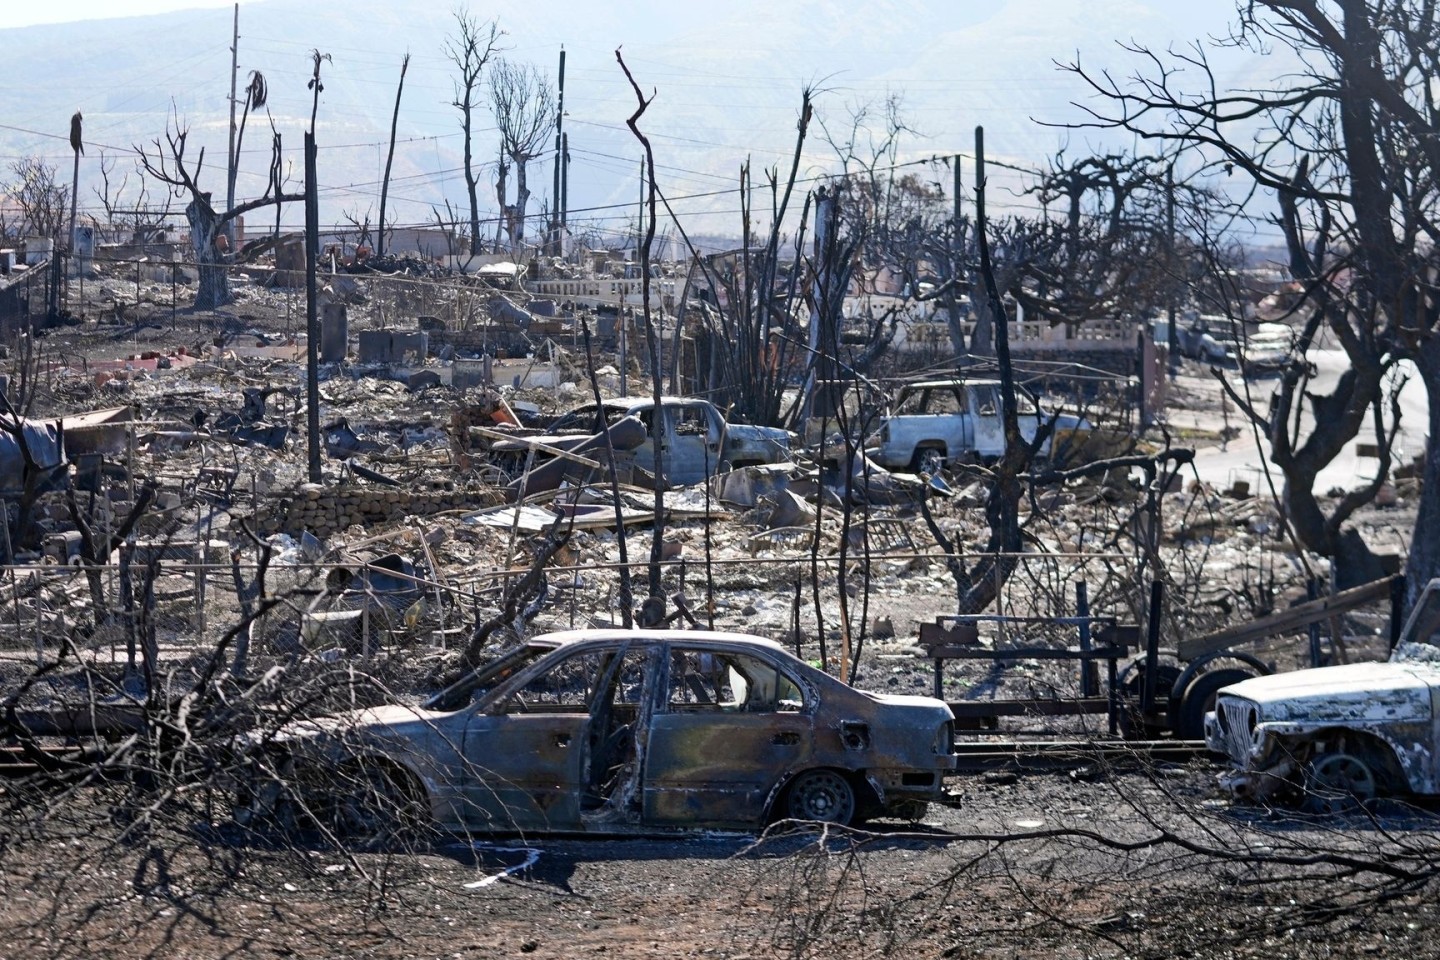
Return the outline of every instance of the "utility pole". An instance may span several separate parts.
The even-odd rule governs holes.
[[[957,153],[953,158],[953,218],[956,229],[957,242],[958,244],[958,233],[962,212],[961,205],[962,189],[961,156]]]
[[[814,211],[813,246],[815,267],[811,293],[811,313],[808,337],[810,372],[805,381],[805,392],[801,419],[806,422],[817,414],[817,391],[821,397],[818,405],[822,407],[829,399],[828,386],[821,388],[817,381],[830,378],[830,366],[823,354],[830,342],[830,338],[822,338],[822,330],[828,319],[825,303],[828,296],[830,260],[827,256],[832,220],[833,196],[822,186],[817,190]]]
[[[318,193],[316,177],[316,147],[314,131],[305,132],[305,219],[306,241],[307,340],[306,355],[307,383],[307,446],[309,483],[322,483],[320,451],[320,427],[318,381],[318,356],[320,336],[317,305],[318,295],[317,270],[318,246]]]
[[[1169,377],[1173,382],[1178,376],[1180,359],[1177,338],[1175,283],[1175,200],[1172,161],[1166,168],[1166,246],[1168,306],[1167,311],[1167,349]]]
[[[564,163],[564,140],[563,129],[565,69],[566,55],[562,44],[559,56],[558,79],[558,98],[556,124],[556,150],[552,196],[552,206],[551,229],[554,254],[559,255],[562,251],[561,234],[564,222],[560,202],[562,171]]]
[[[239,2],[234,4],[234,14],[232,40],[232,79],[230,96],[229,138],[227,180],[227,210],[234,210],[238,162],[236,140],[237,136],[236,113],[238,69],[238,24]],[[225,232],[233,250],[235,236],[235,218],[226,222]]]
[[[562,229],[566,228],[568,208],[568,170],[569,166],[568,133],[562,136],[562,148],[561,153],[563,160],[559,207],[560,211],[560,221]]]
[[[961,263],[962,246],[961,241],[962,189],[961,156],[957,154],[952,158],[953,194],[953,231],[951,249],[951,261],[948,279],[952,282],[944,300],[950,315],[952,340],[958,340],[962,349],[958,350],[957,366],[964,366],[969,364],[969,354],[964,350],[963,323],[958,296],[954,287],[958,280]]]
[[[71,118],[70,140],[74,157],[74,167],[72,179],[71,204],[69,223],[69,234],[68,249],[73,254],[76,244],[76,227],[78,188],[78,175],[79,159],[83,151],[82,126],[83,116],[78,110]]]

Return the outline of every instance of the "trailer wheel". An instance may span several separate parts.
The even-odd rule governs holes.
[[[1255,676],[1252,672],[1239,668],[1226,668],[1203,673],[1191,681],[1181,698],[1179,711],[1173,719],[1172,726],[1176,737],[1185,740],[1198,740],[1204,738],[1204,720],[1206,713],[1213,709],[1217,692],[1227,686]]]
[[[1141,657],[1133,661],[1124,668],[1117,679],[1121,701],[1120,706],[1119,721],[1122,734],[1128,739],[1156,739],[1169,729],[1168,719],[1164,722],[1147,718],[1141,713],[1146,669],[1145,659]],[[1163,658],[1157,664],[1155,684],[1155,702],[1162,707],[1167,703],[1169,692],[1180,677],[1183,668],[1169,654],[1162,654]]]

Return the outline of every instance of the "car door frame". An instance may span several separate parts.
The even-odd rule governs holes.
[[[642,779],[642,811],[646,826],[668,828],[700,825],[717,828],[753,829],[763,824],[777,785],[811,762],[816,750],[815,714],[819,707],[818,692],[761,649],[722,646],[678,638],[667,641],[654,684]],[[668,696],[675,653],[680,650],[748,657],[780,672],[801,694],[804,703],[799,711],[725,712],[719,710],[675,709]]]
[[[606,670],[611,679],[637,644],[627,639],[559,648],[497,688],[476,706],[464,728],[461,756],[462,769],[458,794],[462,801],[466,825],[489,832],[539,831],[578,831],[586,829],[581,800],[588,785],[592,727],[598,706],[610,684],[603,677],[592,689],[584,710],[520,711],[507,709],[507,703],[530,683],[574,658],[600,653],[610,655]],[[488,745],[490,760],[480,757]],[[646,692],[642,690],[642,712]]]

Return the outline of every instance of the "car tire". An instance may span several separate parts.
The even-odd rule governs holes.
[[[408,773],[387,762],[366,761],[348,764],[336,770],[325,793],[314,798],[310,804],[323,831],[339,842],[365,849],[383,848],[401,840],[411,840],[421,835],[429,819],[422,790]]]
[[[858,806],[855,788],[848,777],[840,771],[829,769],[817,769],[801,773],[791,783],[785,793],[784,813],[789,819],[849,826],[854,821]]]
[[[1223,688],[1253,677],[1253,672],[1240,668],[1226,668],[1200,674],[1189,684],[1181,698],[1179,710],[1174,719],[1173,728],[1176,738],[1184,740],[1199,740],[1204,738],[1204,721],[1206,713],[1213,709],[1217,692]]]
[[[925,447],[916,450],[912,458],[911,465],[913,472],[927,474],[931,476],[941,476],[945,466],[945,453],[943,449],[936,447]]]
[[[1312,757],[1305,767],[1301,808],[1305,812],[1322,815],[1335,815],[1349,812],[1379,796],[1383,781],[1383,775],[1362,755],[1341,751],[1326,751]]]

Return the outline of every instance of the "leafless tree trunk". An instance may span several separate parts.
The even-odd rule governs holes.
[[[637,109],[627,120],[627,126],[644,149],[646,166],[646,204],[642,211],[646,223],[638,249],[642,281],[642,308],[651,379],[651,390],[654,407],[655,428],[659,431],[662,414],[661,391],[662,363],[660,355],[661,343],[653,320],[651,308],[650,258],[656,223],[656,194],[653,149],[648,139],[639,129],[639,121],[652,101],[646,99],[617,48],[616,59],[630,84],[637,100]],[[665,620],[664,595],[662,585],[662,551],[665,531],[661,442],[654,442],[652,471],[655,477],[653,504],[654,520],[648,570],[648,597],[646,609],[653,626]]]
[[[217,242],[229,222],[251,210],[303,200],[304,194],[284,193],[280,163],[280,138],[278,133],[273,134],[270,179],[264,195],[222,212],[212,207],[211,192],[200,189],[199,182],[203,170],[204,148],[192,163],[186,156],[188,130],[180,127],[173,113],[162,143],[159,137],[151,141],[151,148],[135,147],[145,173],[167,185],[176,198],[189,198],[184,212],[191,229],[191,240],[199,274],[199,280],[194,306],[200,309],[213,309],[230,301],[228,266],[241,262],[273,244],[273,237],[249,243],[241,251],[230,251],[226,242]]]
[[[375,251],[377,256],[383,256],[385,244],[385,217],[389,186],[394,155],[399,112],[405,77],[410,59],[408,51],[403,58],[392,121],[386,163],[382,180]]]
[[[496,62],[489,81],[494,117],[501,136],[501,162],[513,164],[516,181],[516,198],[513,219],[507,216],[502,196],[502,219],[508,222],[511,248],[518,253],[523,244],[529,193],[527,182],[527,164],[541,153],[554,127],[556,115],[556,92],[548,77],[532,65],[501,59]],[[502,168],[501,189],[503,194],[504,172]]]
[[[444,47],[445,54],[458,70],[458,78],[453,82],[454,96],[452,105],[460,111],[463,136],[463,169],[469,202],[472,252],[479,243],[478,173],[474,161],[473,140],[477,93],[483,70],[496,52],[499,39],[504,35],[494,20],[484,24],[463,8],[455,10],[456,34],[447,40]]]

